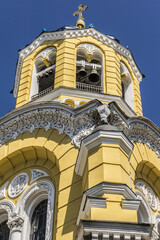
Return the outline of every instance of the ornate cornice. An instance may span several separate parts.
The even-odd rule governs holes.
[[[142,143],[146,144],[147,147],[152,149],[156,154],[159,158],[160,156],[160,129],[149,120],[146,118],[138,116],[138,117],[129,117],[125,115],[115,102],[109,104],[110,109],[111,111],[110,120],[110,124],[117,127],[119,130],[123,131],[130,141],[135,142]]]
[[[96,100],[86,104],[86,106],[75,109],[64,104],[51,102],[27,105],[24,107],[13,111],[0,120],[0,143],[1,145],[11,139],[15,139],[21,134],[28,131],[31,133],[38,128],[42,128],[46,131],[50,129],[58,129],[59,134],[65,133],[72,139],[72,143],[77,147],[79,147],[81,139],[90,133],[96,125],[98,121],[97,119],[98,117],[97,107],[102,104]]]
[[[126,48],[120,44],[113,38],[100,32],[93,28],[89,28],[87,29],[74,29],[52,32],[47,32],[43,33],[38,37],[28,46],[22,50],[20,52],[18,61],[17,66],[15,79],[14,94],[15,98],[17,95],[18,87],[19,83],[22,66],[23,60],[37,48],[45,41],[54,40],[65,39],[69,38],[82,37],[91,36],[106,45],[112,48],[119,53],[126,57],[129,62],[131,67],[137,78],[140,82],[142,79],[142,75],[138,68],[130,51]]]

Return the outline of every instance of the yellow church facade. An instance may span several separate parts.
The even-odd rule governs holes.
[[[139,84],[142,80],[143,76],[137,66],[130,50],[121,45],[113,36],[106,35],[93,28],[64,27],[54,32],[44,32],[25,48],[20,51],[17,65],[14,90],[16,101],[15,109],[0,119],[0,240],[69,240],[73,239],[116,240],[128,239],[133,240],[159,240],[160,230],[160,129],[149,120],[143,117]]]

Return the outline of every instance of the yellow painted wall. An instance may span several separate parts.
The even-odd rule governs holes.
[[[25,104],[29,101],[30,91],[32,76],[33,65],[35,60],[36,55],[44,49],[48,47],[53,46],[57,49],[56,63],[55,76],[55,88],[62,86],[74,88],[76,87],[76,52],[78,44],[87,43],[93,44],[101,49],[103,56],[103,67],[104,89],[104,93],[118,96],[122,96],[121,82],[120,69],[120,61],[124,62],[128,68],[131,74],[133,82],[134,100],[135,107],[135,111],[138,115],[142,115],[141,97],[140,94],[139,83],[131,67],[126,58],[122,56],[110,47],[107,46],[90,36],[86,37],[80,37],[62,40],[50,41],[45,42],[40,46],[37,49],[24,59],[22,69],[18,93],[16,101],[16,108]]]

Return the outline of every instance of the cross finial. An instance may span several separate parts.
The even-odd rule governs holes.
[[[83,19],[82,12],[84,11],[89,7],[87,6],[83,6],[81,3],[78,7],[79,10],[75,12],[74,12],[73,16],[77,16],[79,13],[79,17],[76,23],[76,27],[79,28],[84,28],[85,26],[84,17]]]

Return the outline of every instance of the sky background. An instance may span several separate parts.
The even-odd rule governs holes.
[[[113,35],[120,40],[121,44],[130,48],[132,52],[136,62],[142,73],[146,76],[140,84],[142,100],[142,104],[144,117],[148,118],[160,127],[160,46],[160,0],[98,0],[100,1],[92,0],[81,1],[77,0],[61,0],[57,1],[53,0],[1,0],[0,11],[0,35],[0,68],[1,73],[0,80],[1,83],[0,88],[0,117],[1,117],[13,109],[15,104],[15,99],[10,92],[13,88],[16,68],[16,64],[18,59],[18,50],[23,48],[37,37],[41,32],[44,27],[48,31],[55,30],[65,25],[74,26],[78,17],[73,17],[73,12],[77,10],[80,3],[88,5],[88,8],[83,15],[87,26],[92,23],[95,28],[105,34]]]

